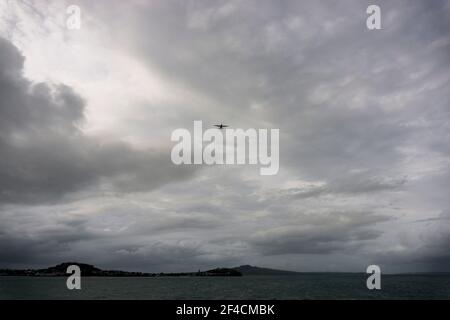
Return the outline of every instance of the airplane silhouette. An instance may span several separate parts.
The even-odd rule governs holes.
[[[226,127],[228,127],[228,125],[222,125],[224,124],[216,125],[218,124],[214,125],[216,127],[220,129],[222,129]]]

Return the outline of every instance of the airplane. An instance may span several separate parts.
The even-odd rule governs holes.
[[[224,124],[216,125],[218,124],[214,125],[216,127],[220,129],[222,129],[228,127],[228,125],[222,125]]]

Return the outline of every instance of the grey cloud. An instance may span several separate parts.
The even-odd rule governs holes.
[[[69,241],[66,236],[56,233],[50,233],[51,238],[45,238],[35,237],[31,238],[0,236],[1,244],[0,262],[2,260],[2,267],[34,267],[47,266],[69,260],[83,261],[107,268],[115,267],[129,270],[146,271],[189,271],[198,269],[200,266],[204,266],[208,259],[204,257],[207,253],[197,246],[193,245],[184,245],[178,242],[160,241],[154,240],[145,245],[131,238],[121,237],[110,237],[106,239],[98,236],[94,238],[85,238],[81,235],[77,235]],[[214,259],[210,264],[214,264]]]
[[[99,236],[85,231],[80,232],[80,228],[69,228],[60,226],[46,229],[42,231],[33,230],[33,232],[28,231],[17,233],[13,233],[8,230],[0,229],[0,260],[3,266],[13,266],[13,267],[30,265],[41,266],[59,261],[69,253],[70,249],[74,242],[88,240],[94,240],[99,238]]]
[[[177,2],[173,3],[157,2],[150,6],[143,5],[126,17],[134,22],[126,26],[122,20],[118,30],[129,50],[177,82],[220,102],[220,106],[208,106],[204,111],[189,107],[190,116],[207,117],[212,112],[240,127],[259,126],[270,126],[281,128],[281,168],[287,168],[306,178],[327,180],[337,176],[345,176],[353,169],[382,171],[401,165],[403,158],[402,148],[419,145],[424,152],[429,148],[448,145],[444,119],[449,117],[445,102],[448,98],[445,82],[449,61],[446,52],[446,33],[441,31],[448,29],[448,12],[441,9],[446,3],[435,4],[382,1],[380,5],[386,14],[383,32],[369,32],[365,27],[365,9],[370,2],[348,1],[331,4],[327,1],[289,1],[279,5],[267,0],[247,3],[214,1],[197,3]],[[416,124],[422,119],[431,122],[424,126]],[[97,14],[109,20],[108,11]],[[438,130],[432,123],[436,121],[440,123]],[[152,36],[142,36],[143,29]],[[170,48],[160,44],[171,42]],[[441,114],[441,121],[432,115]],[[436,134],[430,137],[429,130]],[[181,112],[189,114],[185,108]]]
[[[447,229],[445,232],[429,237],[424,238],[417,242],[412,248],[401,251],[395,250],[388,248],[381,252],[372,252],[370,257],[373,261],[377,261],[381,264],[389,267],[397,272],[404,272],[403,270],[417,271],[422,272],[440,272],[448,270],[450,267],[450,254],[447,252],[450,245],[449,231]]]
[[[162,1],[148,5],[142,2],[134,11],[125,3],[114,3],[126,13],[120,20],[113,18],[118,10],[107,10],[99,4],[85,6],[111,25],[117,44],[169,76],[171,80],[220,102],[220,106],[206,106],[207,110],[186,106],[177,106],[184,118],[211,117],[209,113],[226,117],[240,126],[268,123],[282,129],[282,163],[306,176],[321,176],[325,178],[345,173],[354,168],[383,170],[387,167],[398,165],[402,158],[399,148],[421,141],[420,147],[446,145],[442,134],[447,131],[433,128],[433,132],[438,133],[430,142],[423,139],[429,127],[422,128],[413,124],[421,118],[440,121],[433,114],[447,115],[445,77],[448,60],[446,53],[446,36],[448,12],[445,1],[430,4],[422,1],[413,4],[403,1],[380,1],[385,15],[383,32],[369,32],[365,27],[367,1],[347,1],[331,4],[327,1],[289,1],[279,5],[269,1],[248,2],[216,1],[187,3],[178,1],[168,3]],[[249,107],[253,102],[263,107],[255,111]]]
[[[0,212],[0,219],[2,223],[0,227],[0,260],[3,267],[43,266],[58,263],[65,260],[91,262],[95,265],[122,268],[129,270],[166,271],[198,270],[198,268],[219,266],[234,261],[235,257],[217,245],[211,246],[200,239],[207,234],[214,234],[220,225],[220,220],[215,217],[195,212],[180,214],[164,210],[145,208],[128,203],[127,205],[120,204],[104,206],[90,214],[80,214],[72,211],[69,206],[60,205],[23,207],[15,205],[9,205]]]
[[[0,151],[2,155],[0,162],[0,202],[30,202],[53,201],[60,199],[68,193],[100,185],[108,189],[127,192],[149,190],[169,182],[188,177],[192,172],[191,168],[175,167],[170,161],[169,150],[137,150],[123,142],[107,142],[85,135],[81,127],[85,120],[84,115],[85,101],[68,86],[42,83],[33,84],[21,76],[24,59],[13,45],[4,39],[0,39],[0,50],[2,67],[0,71],[0,94],[2,98],[0,104]]]
[[[367,193],[372,193],[387,191],[399,190],[406,182],[406,178],[394,179],[385,177],[373,176],[367,173],[358,173],[354,174],[349,174],[345,176],[331,181],[323,185],[317,186],[313,185],[300,188],[292,188],[280,191],[276,197],[283,199],[287,199],[292,200],[334,194],[355,195]]]
[[[279,227],[270,228],[255,234],[250,238],[250,243],[265,254],[273,255],[294,254],[324,254],[338,252],[344,252],[358,248],[363,246],[365,240],[373,240],[379,237],[383,232],[374,228],[377,223],[388,221],[390,218],[386,216],[371,213],[357,212],[332,212],[328,214],[315,214],[303,217],[301,225],[295,226],[292,223]]]

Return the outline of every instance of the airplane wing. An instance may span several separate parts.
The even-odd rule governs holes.
[[[222,125],[222,127],[228,127],[228,125]]]
[[[220,129],[221,125],[217,125],[217,124],[213,126],[218,127],[219,127]]]

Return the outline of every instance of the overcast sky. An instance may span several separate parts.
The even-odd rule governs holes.
[[[364,271],[369,264],[377,264],[385,272],[450,271],[450,1],[427,1],[209,1],[9,1],[0,1],[0,267],[43,267],[66,261],[88,262],[100,267],[144,271],[189,271],[246,264],[301,271]],[[170,161],[171,132],[178,127],[192,129],[194,120],[202,120],[205,127],[222,122],[237,128],[278,128],[280,132],[280,170],[276,176],[260,176],[258,166],[176,166]],[[382,30],[366,29],[366,8],[370,3],[381,6]],[[66,9],[71,3],[81,7],[81,30],[66,29]]]

